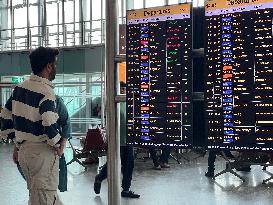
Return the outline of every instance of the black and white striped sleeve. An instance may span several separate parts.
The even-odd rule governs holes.
[[[61,137],[61,136],[59,133],[58,124],[57,126],[57,121],[59,117],[57,112],[56,109],[56,105],[55,101],[56,99],[55,97],[45,96],[40,103],[39,107],[39,111],[42,117],[42,124],[44,128],[45,133],[47,136],[48,137],[47,142],[49,145],[54,146],[60,141]]]
[[[14,129],[12,115],[12,95],[8,100],[0,114],[1,128],[1,138],[5,139],[10,138],[14,138]]]

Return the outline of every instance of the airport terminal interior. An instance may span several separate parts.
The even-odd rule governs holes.
[[[64,205],[237,205],[273,205],[273,17],[273,0],[10,0],[0,0],[0,140],[0,205],[25,205],[29,203],[29,192],[19,162],[15,163],[12,157],[15,143],[20,151],[20,146],[16,141],[16,127],[14,137],[6,136],[5,120],[9,100],[13,95],[13,91],[32,76],[29,54],[40,47],[58,48],[59,52],[56,63],[56,75],[53,81],[55,94],[61,97],[70,118],[70,138],[66,143],[64,154],[66,162],[60,170],[60,182],[65,180],[65,188],[59,188],[58,195]],[[104,180],[99,179],[102,172],[108,165],[108,178]],[[129,187],[124,188],[124,184],[129,183]],[[13,121],[17,115],[12,113]]]

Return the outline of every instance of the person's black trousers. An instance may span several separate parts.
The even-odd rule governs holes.
[[[134,166],[134,159],[133,148],[134,147],[126,145],[128,146],[122,146],[120,147],[121,163],[121,171],[123,176],[122,181],[122,187],[124,191],[128,191],[130,189],[132,177]],[[107,163],[103,165],[98,175],[98,177],[97,179],[101,181],[105,180],[107,177]]]
[[[221,151],[217,151],[211,150],[209,151],[208,162],[208,172],[214,172],[215,168],[215,165],[216,155],[221,155]],[[225,150],[223,151],[227,158],[228,157],[233,157],[230,151],[229,150]]]
[[[158,158],[157,154],[155,153],[157,153],[157,149],[154,147],[150,147],[149,150],[151,157],[155,166],[158,166],[159,164],[159,162],[166,163],[168,163],[168,160],[171,152],[171,148],[169,147],[164,147],[160,148],[162,151],[162,153],[160,157]]]
[[[208,172],[212,172],[213,173],[215,169],[215,165],[216,155],[220,153],[219,151],[215,151],[211,150],[209,151],[208,162]]]

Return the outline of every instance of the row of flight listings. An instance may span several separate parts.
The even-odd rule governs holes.
[[[205,3],[205,25],[206,31],[204,76],[205,76],[204,108],[205,112],[195,112],[193,105],[193,99],[192,84],[200,82],[193,82],[193,60],[192,37],[193,33],[192,18],[192,7],[191,3],[129,11],[127,13],[127,31],[126,35],[127,49],[126,59],[127,63],[127,143],[142,146],[162,146],[181,147],[185,148],[195,146],[194,139],[200,137],[193,134],[196,128],[193,123],[197,118],[206,122],[201,131],[206,139],[203,145],[210,149],[253,150],[261,150],[268,151],[273,150],[273,79],[272,71],[273,67],[273,39],[272,32],[273,0],[244,0],[240,1],[226,0],[210,0]]]

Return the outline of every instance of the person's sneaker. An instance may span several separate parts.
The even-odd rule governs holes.
[[[161,166],[159,165],[154,165],[153,169],[156,170],[161,170]]]
[[[205,176],[210,178],[214,177],[214,172],[209,172],[209,171],[205,173]]]
[[[98,178],[98,174],[95,178],[94,187],[94,191],[96,194],[100,194],[101,186],[101,182]]]
[[[169,167],[171,166],[166,163],[160,163],[160,167],[163,168],[171,168]]]
[[[130,191],[124,191],[124,189],[121,193],[121,196],[127,198],[139,198],[140,196],[140,195],[133,192],[129,190]]]

